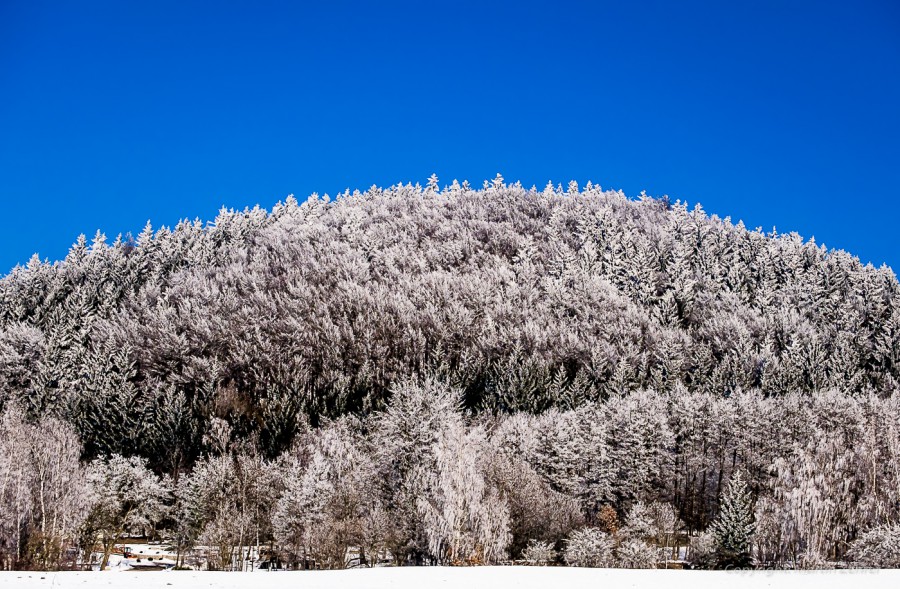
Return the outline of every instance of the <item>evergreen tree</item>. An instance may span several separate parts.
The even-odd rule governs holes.
[[[716,542],[716,557],[717,565],[721,568],[744,568],[752,565],[751,548],[751,543],[755,530],[750,493],[740,471],[736,471],[732,476],[725,490],[717,519],[711,524],[712,532]]]

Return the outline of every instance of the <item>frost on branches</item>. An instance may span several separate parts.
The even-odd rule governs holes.
[[[750,548],[755,529],[750,493],[740,471],[736,471],[732,476],[725,490],[716,520],[711,525],[711,530],[716,542],[716,556],[719,566],[725,568],[741,568],[749,566],[751,562]]]
[[[589,183],[527,188],[498,176],[482,184],[428,182],[283,201],[271,209],[222,210],[212,223],[185,221],[172,228],[147,226],[136,236],[79,238],[62,262],[31,261],[0,280],[0,568],[70,568],[101,566],[123,536],[139,535],[170,544],[180,565],[240,571],[253,553],[289,568],[328,568],[385,564],[493,564],[512,561],[635,567],[660,565],[830,567],[855,561],[888,567],[900,510],[900,360],[900,287],[893,272],[791,234],[766,233],[667,198],[631,198]]]
[[[851,555],[855,562],[871,568],[900,568],[900,525],[895,524],[891,525],[883,525],[870,530],[863,534],[852,546]]]

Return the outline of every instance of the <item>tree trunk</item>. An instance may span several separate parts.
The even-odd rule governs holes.
[[[113,541],[104,540],[103,547],[104,551],[100,566],[100,571],[104,571],[108,565],[109,559],[113,548],[115,543],[115,539],[111,540]]]

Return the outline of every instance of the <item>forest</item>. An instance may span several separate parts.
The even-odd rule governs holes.
[[[895,274],[791,233],[764,232],[665,197],[631,197],[590,184],[527,189],[498,177],[476,189],[467,183],[404,185],[280,202],[271,210],[221,210],[213,222],[189,221],[114,239],[80,237],[62,262],[32,260],[0,281],[0,569],[84,567],[93,553],[105,561],[123,536],[163,540],[186,558],[197,546],[216,547],[206,567],[231,571],[249,545],[264,546],[288,567],[344,568],[351,547],[362,564],[464,564],[527,563],[642,568],[672,559],[697,568],[900,567],[900,289]]]

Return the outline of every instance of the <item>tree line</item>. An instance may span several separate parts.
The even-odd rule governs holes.
[[[398,564],[487,564],[513,560],[593,566],[649,567],[680,556],[675,547],[685,547],[692,566],[713,567],[735,564],[814,569],[852,562],[869,566],[896,566],[900,499],[900,396],[850,396],[836,392],[767,397],[756,391],[724,397],[681,389],[668,393],[640,391],[567,410],[551,409],[542,413],[474,413],[464,408],[464,392],[432,378],[395,385],[387,408],[364,417],[347,415],[313,426],[301,418],[291,447],[275,458],[267,458],[254,440],[235,440],[226,421],[217,418],[204,439],[205,449],[191,470],[175,476],[155,474],[145,458],[113,454],[85,462],[74,427],[49,416],[32,423],[17,406],[5,410],[0,433],[0,562],[5,567],[57,568],[87,562],[91,553],[102,554],[102,565],[124,534],[162,540],[184,558],[198,545],[213,549],[209,568],[231,570],[250,546],[264,546],[288,566],[344,567],[349,548],[358,549],[364,564],[387,558]]]

